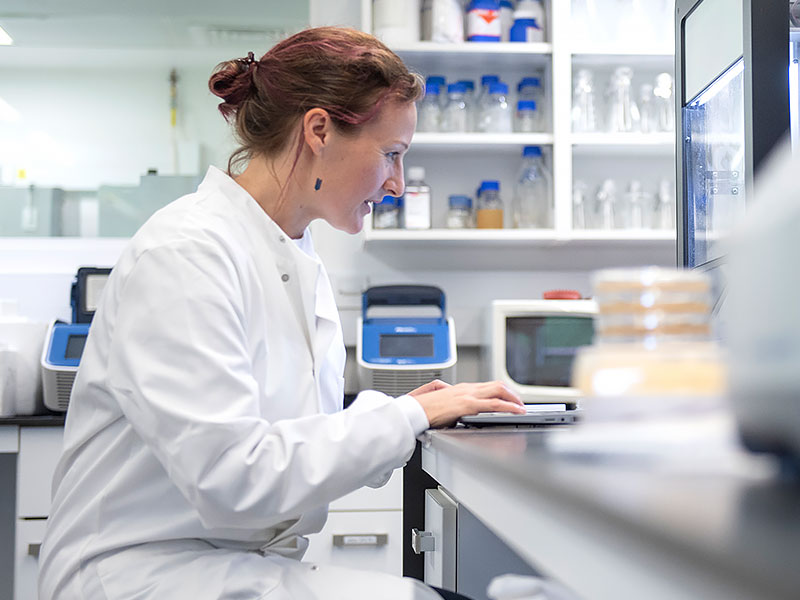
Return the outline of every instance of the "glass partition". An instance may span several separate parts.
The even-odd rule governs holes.
[[[684,172],[686,177],[688,262],[689,266],[700,265],[721,257],[723,240],[745,213],[745,123],[744,100],[744,62],[741,58],[683,108]]]

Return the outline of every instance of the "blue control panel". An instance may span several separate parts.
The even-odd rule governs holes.
[[[362,327],[362,359],[368,363],[386,365],[420,365],[445,363],[451,358],[449,325],[445,318],[371,318],[364,321]]]
[[[78,368],[85,345],[89,330],[90,323],[56,323],[53,327],[46,361],[51,365]]]

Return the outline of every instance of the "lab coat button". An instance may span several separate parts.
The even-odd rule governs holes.
[[[281,235],[279,238],[279,241],[283,243],[285,243],[286,239],[285,240],[285,236]]]
[[[282,274],[281,278],[283,282],[287,282],[289,279],[289,275],[287,274]]]

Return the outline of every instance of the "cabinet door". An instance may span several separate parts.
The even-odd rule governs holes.
[[[303,560],[323,564],[328,564],[352,568],[379,571],[402,576],[402,511],[396,510],[387,511],[369,511],[331,512],[324,528],[320,533],[309,536],[310,544]]]
[[[54,471],[61,454],[63,435],[63,429],[59,427],[21,427],[20,432],[20,447],[18,459],[17,514],[19,518],[39,518],[48,516],[51,498],[51,485]]]
[[[28,600],[37,598],[38,558],[39,551],[44,535],[47,521],[45,519],[23,520],[17,519],[16,527],[15,562],[14,585],[14,599],[19,600]]]
[[[434,539],[433,549],[425,552],[424,557],[424,580],[427,584],[453,591],[456,591],[456,541],[457,531],[456,527],[457,505],[441,488],[425,490],[425,532]]]

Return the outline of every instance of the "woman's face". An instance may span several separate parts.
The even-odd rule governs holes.
[[[320,190],[319,202],[316,207],[320,217],[337,229],[353,234],[362,230],[364,218],[371,212],[371,203],[380,202],[385,195],[400,196],[404,193],[403,157],[409,146],[416,126],[416,108],[414,103],[390,102],[354,136],[335,135],[335,141],[326,153],[323,179]]]

